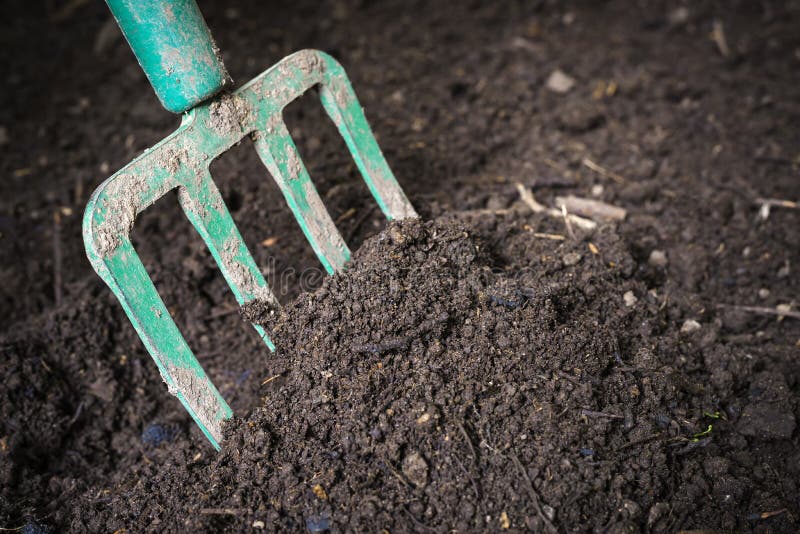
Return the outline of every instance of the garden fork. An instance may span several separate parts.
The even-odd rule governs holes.
[[[232,416],[232,410],[213,385],[177,327],[131,243],[130,235],[136,216],[171,190],[177,190],[181,209],[204,240],[240,306],[258,300],[276,308],[278,304],[246,246],[209,172],[210,162],[249,135],[264,165],[277,183],[310,244],[329,274],[342,271],[351,254],[314,186],[282,118],[283,109],[311,87],[318,87],[322,105],[337,127],[378,205],[389,220],[417,217],[382,154],[344,70],[330,55],[314,50],[303,50],[287,57],[231,94],[222,91],[231,82],[195,0],[106,0],[112,12],[165,109],[184,115],[177,130],[103,182],[91,197],[84,215],[83,234],[86,251],[92,266],[115,294],[156,364],[171,393],[178,398],[214,447],[219,449],[222,437],[221,423]],[[256,323],[254,327],[271,351],[275,349],[267,333]]]

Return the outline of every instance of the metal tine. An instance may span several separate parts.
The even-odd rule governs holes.
[[[115,253],[94,266],[118,298],[159,370],[171,393],[176,396],[195,420],[214,447],[218,449],[222,436],[220,421],[232,417],[232,411],[197,361],[192,351],[179,331],[128,236],[120,236]]]
[[[329,274],[341,271],[350,257],[350,250],[335,225],[311,179],[287,128],[276,114],[270,122],[270,131],[266,134],[259,131],[255,136],[255,148],[262,161],[280,188],[288,204],[314,251]]]
[[[387,219],[392,220],[419,217],[397,181],[380,148],[349,80],[342,66],[332,58],[324,54],[319,54],[326,59],[328,82],[320,84],[320,98],[324,108],[336,126],[370,191]]]
[[[205,242],[240,306],[255,300],[280,307],[248,249],[222,197],[207,168],[201,168],[197,171],[197,180],[187,180],[179,189],[179,201],[185,214]],[[275,350],[274,344],[261,326],[251,323],[270,350]]]

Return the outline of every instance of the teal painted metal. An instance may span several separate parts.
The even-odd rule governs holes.
[[[110,9],[160,100],[167,110],[178,113],[189,109],[219,92],[230,80],[205,22],[195,0],[106,0]]]
[[[188,112],[177,130],[105,181],[93,194],[86,209],[83,224],[84,245],[92,265],[120,301],[172,393],[176,395],[217,450],[222,438],[220,422],[232,416],[231,409],[211,382],[175,324],[130,241],[129,234],[137,215],[171,190],[177,190],[182,209],[206,243],[239,304],[257,301],[279,306],[242,239],[208,170],[212,161],[248,135],[254,140],[256,151],[279,186],[311,246],[329,274],[342,271],[351,253],[325,208],[282,119],[283,108],[313,86],[318,86],[323,106],[342,135],[364,179],[385,216],[391,220],[418,216],[388,167],[342,66],[330,56],[319,51],[305,50],[289,56],[230,95],[221,96]],[[267,333],[258,325],[254,326],[268,348],[275,349]]]

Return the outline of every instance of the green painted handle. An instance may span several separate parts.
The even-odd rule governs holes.
[[[210,33],[195,0],[105,0],[161,102],[167,110],[178,113],[188,110],[220,91],[230,80]]]

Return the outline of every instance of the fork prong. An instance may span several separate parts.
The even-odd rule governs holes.
[[[372,195],[387,218],[391,220],[414,218],[418,216],[393,174],[377,142],[355,93],[343,68],[332,57],[319,53],[327,62],[326,82],[320,85],[320,99],[327,113],[338,129]]]
[[[273,120],[270,125],[271,131],[267,136],[259,131],[255,137],[255,148],[262,161],[280,188],[289,206],[317,256],[329,274],[342,270],[350,257],[350,250],[335,225],[311,179],[287,128],[281,120]]]
[[[207,168],[197,170],[197,180],[186,180],[179,190],[179,200],[183,210],[206,244],[240,305],[256,300],[267,303],[277,308],[279,305],[248,249]],[[258,333],[270,350],[274,350],[274,345],[262,328],[254,324]]]
[[[222,438],[221,421],[232,417],[232,411],[206,374],[177,327],[128,237],[120,235],[120,242],[113,252],[101,257],[92,250],[96,270],[117,296],[130,320],[155,362],[170,391],[179,399],[214,447],[218,449]]]

